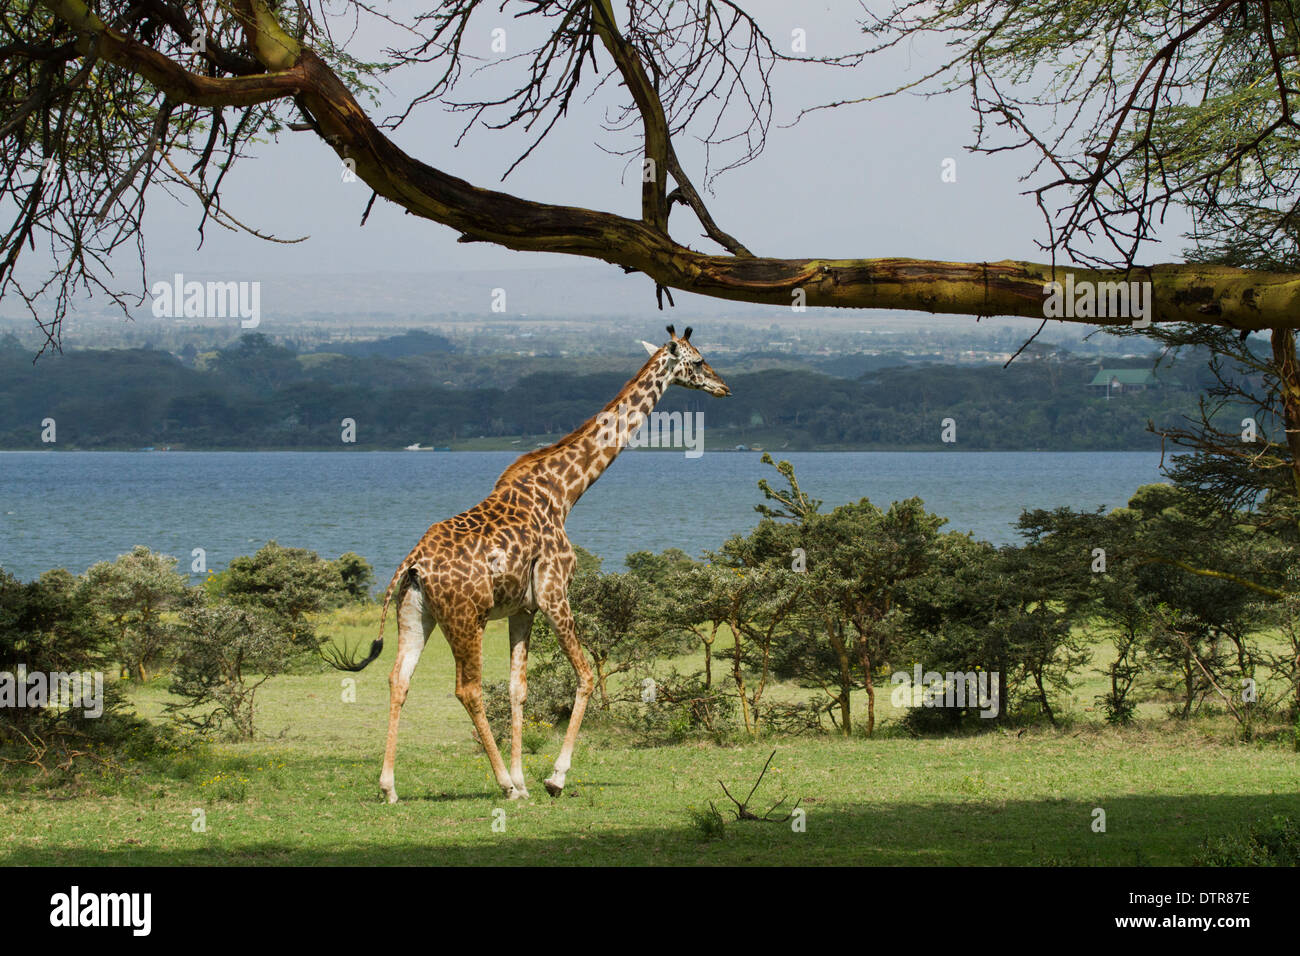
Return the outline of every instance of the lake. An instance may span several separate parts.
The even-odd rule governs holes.
[[[220,570],[235,556],[250,554],[269,539],[331,557],[353,550],[375,565],[376,579],[383,583],[429,525],[478,503],[516,455],[511,452],[0,452],[0,567],[25,580],[58,565],[77,573],[141,544],[182,558],[186,570],[193,548],[205,548],[209,568]],[[930,510],[948,518],[947,530],[972,531],[977,537],[999,544],[1017,541],[1013,525],[1023,508],[1122,506],[1140,484],[1161,480],[1158,452],[950,452],[809,452],[788,454],[803,490],[832,506],[866,497],[879,504],[919,495]],[[628,551],[677,547],[695,555],[756,524],[757,479],[767,476],[777,488],[781,478],[754,453],[711,452],[693,460],[674,452],[626,451],[578,503],[568,521],[570,539],[616,566]]]

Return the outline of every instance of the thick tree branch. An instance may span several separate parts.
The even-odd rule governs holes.
[[[667,119],[653,85],[635,49],[622,35],[617,26],[610,0],[592,0],[593,28],[612,57],[633,99],[642,120],[647,168],[642,171],[642,217],[645,222],[663,233],[667,233],[668,205],[666,198],[666,177],[668,170],[668,154],[671,148]]]
[[[176,102],[200,105],[246,105],[291,97],[311,117],[319,134],[341,156],[355,161],[356,175],[380,195],[414,214],[456,229],[468,241],[488,241],[514,250],[558,252],[601,260],[650,276],[659,285],[725,299],[765,304],[884,309],[968,315],[1044,317],[1045,285],[1073,274],[1074,282],[1151,282],[1151,321],[1218,325],[1239,329],[1300,328],[1300,274],[1266,273],[1202,264],[1167,264],[1124,271],[1079,269],[1016,261],[961,263],[906,259],[782,259],[702,254],[676,242],[651,223],[584,208],[535,202],[475,186],[412,158],[383,134],[358,104],[345,84],[318,55],[285,32],[262,0],[242,0],[239,13],[252,47],[268,74],[216,79],[191,72],[159,52],[108,28],[78,0],[41,0],[42,4],[79,31],[78,48],[146,78]],[[1079,315],[1064,320],[1118,326],[1131,324],[1130,317]]]
[[[1153,556],[1137,563],[1142,564],[1155,563],[1177,568],[1188,573],[1199,576],[1214,578],[1231,582],[1247,589],[1278,599],[1285,597],[1284,591],[1254,582],[1233,573],[1204,568],[1199,568],[1176,559],[1160,556]]]
[[[643,176],[643,219],[666,233],[671,202],[666,196],[666,175],[671,174],[677,185],[676,196],[694,211],[709,237],[734,255],[747,256],[753,255],[744,245],[717,225],[692,182],[682,167],[674,149],[665,111],[655,85],[647,74],[636,48],[618,30],[610,0],[593,0],[594,28],[617,66],[642,118],[647,159],[653,163],[650,179]]]

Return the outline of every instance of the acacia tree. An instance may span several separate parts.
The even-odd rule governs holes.
[[[1252,637],[1265,623],[1257,582],[1284,583],[1291,553],[1274,538],[1251,530],[1248,512],[1242,512],[1243,523],[1232,529],[1209,524],[1193,509],[1197,499],[1182,486],[1150,485],[1138,489],[1128,504],[1108,517],[1121,533],[1130,535],[1131,573],[1145,604],[1151,609],[1150,628],[1145,641],[1147,655],[1156,669],[1155,687],[1179,698],[1178,715],[1186,719],[1207,695],[1216,697],[1241,721],[1245,708],[1234,703],[1241,678],[1255,678],[1258,653]],[[1189,567],[1233,569],[1212,575],[1183,573]]]
[[[14,676],[22,666],[30,673],[82,673],[106,670],[110,662],[114,636],[111,628],[91,605],[85,580],[76,578],[64,569],[49,570],[33,581],[21,582],[0,568],[0,671]],[[111,683],[103,687],[103,711],[92,717],[85,708],[14,706],[11,676],[5,705],[0,707],[0,765],[27,764],[45,769],[56,757],[61,768],[68,769],[77,758],[104,759],[98,748],[90,745],[95,728],[101,728],[100,742],[119,744],[125,737],[117,735],[126,729],[116,718],[120,713],[121,695]]]
[[[339,567],[307,549],[284,547],[272,540],[252,555],[234,558],[220,579],[221,595],[231,603],[262,613],[271,624],[284,632],[295,648],[315,650],[324,640],[315,632],[312,615],[324,610],[346,593]]]
[[[675,569],[658,584],[664,596],[663,623],[670,631],[677,631],[692,638],[703,652],[703,668],[701,683],[703,690],[710,691],[714,688],[713,657],[719,635],[728,622],[731,606],[726,590],[717,586],[717,571],[705,565],[692,565]]]
[[[885,510],[864,499],[821,513],[821,502],[803,491],[788,460],[777,462],[766,452],[761,461],[777,469],[786,486],[774,489],[765,478],[758,483],[767,503],[755,506],[764,519],[749,537],[750,552],[777,567],[789,565],[799,578],[801,595],[794,626],[779,648],[775,672],[822,690],[829,699],[828,713],[839,710],[838,727],[846,737],[852,734],[851,694],[860,686],[866,693],[865,733],[871,737],[875,726],[875,670],[888,664],[898,645],[908,583],[929,570],[945,519],[927,512],[919,497],[895,502]]]
[[[1068,508],[1024,513],[1018,526],[1030,540],[1023,551],[1055,581],[1056,594],[1064,611],[1077,620],[1098,622],[1113,634],[1117,654],[1108,669],[1111,691],[1099,698],[1111,722],[1127,723],[1134,711],[1133,692],[1147,685],[1177,701],[1173,713],[1186,719],[1206,696],[1212,696],[1244,723],[1252,709],[1232,697],[1243,678],[1255,678],[1258,664],[1268,664],[1253,636],[1272,618],[1259,591],[1282,593],[1291,553],[1272,536],[1258,532],[1244,509],[1235,524],[1206,522],[1198,511],[1199,497],[1183,485],[1152,484],[1138,488],[1126,506],[1112,511],[1075,512]]]
[[[182,699],[164,705],[165,711],[184,724],[204,732],[221,730],[238,739],[253,739],[256,691],[271,677],[281,673],[287,665],[294,648],[288,635],[251,610],[223,602],[215,604],[196,603],[181,613],[182,638],[169,692]]]
[[[595,258],[650,277],[661,302],[671,288],[748,302],[1047,318],[1059,279],[1092,285],[1150,282],[1148,334],[1223,346],[1232,334],[1269,331],[1272,356],[1263,365],[1265,403],[1279,416],[1261,455],[1236,450],[1237,464],[1300,488],[1300,369],[1294,337],[1300,322],[1296,216],[1300,182],[1296,65],[1300,58],[1299,0],[1205,0],[1178,4],[1099,0],[902,0],[880,15],[864,7],[865,47],[837,57],[786,54],[741,0],[468,0],[446,0],[404,19],[360,0],[142,0],[126,6],[105,0],[0,0],[0,210],[0,295],[18,295],[57,348],[61,319],[74,292],[99,292],[127,307],[124,291],[110,288],[108,257],[125,244],[144,248],[139,224],[151,187],[191,191],[201,199],[200,232],[212,223],[278,242],[238,221],[222,204],[222,183],[256,138],[299,132],[318,136],[373,193],[361,222],[378,199],[459,231],[461,240]],[[722,227],[707,208],[700,185],[759,154],[772,126],[772,68],[782,60],[852,69],[867,56],[933,36],[949,51],[931,72],[893,92],[966,92],[972,98],[978,151],[1027,150],[1031,193],[1045,216],[1047,263],[764,257]],[[405,153],[389,134],[425,105],[436,104],[468,117],[464,127],[521,128],[532,137],[519,162],[559,126],[570,105],[600,89],[620,99],[607,125],[619,139],[613,149],[641,162],[639,217],[546,203],[475,185]],[[1191,214],[1193,247],[1186,263],[1142,266],[1138,258],[1172,208]],[[468,38],[485,34],[490,18],[511,14],[533,46],[487,64],[474,55]],[[421,92],[395,115],[377,123],[362,105],[399,68],[419,76]],[[363,17],[401,36],[376,62],[344,35]],[[15,267],[39,243],[52,253],[56,266],[42,284],[20,284]],[[674,236],[668,218],[681,206],[718,251],[697,251]],[[677,148],[684,136],[703,141],[708,159],[700,177],[687,169]],[[1132,315],[1091,311],[1059,318],[1132,329]],[[1188,443],[1223,450],[1227,441],[1204,421]],[[485,95],[472,79],[485,66],[504,78]]]
[[[651,619],[657,617],[652,609],[655,597],[636,576],[628,572],[601,573],[597,566],[575,573],[569,592],[577,630],[585,650],[591,658],[600,709],[608,712],[615,692],[610,685],[611,679],[645,667],[662,649],[661,629],[651,625]],[[548,621],[540,630],[544,632],[550,630]]]
[[[802,595],[800,576],[787,568],[775,566],[756,553],[749,538],[735,536],[725,543],[719,553],[706,555],[706,564],[703,574],[713,594],[707,605],[709,614],[719,613],[732,638],[731,657],[731,680],[746,731],[756,737],[764,725],[764,695],[773,677],[774,656],[793,622]]]
[[[977,149],[1026,148],[1037,159],[1034,195],[1045,218],[1051,255],[1131,269],[1169,211],[1177,207],[1191,216],[1189,263],[1214,268],[1248,267],[1258,274],[1295,275],[1299,263],[1300,139],[1296,138],[1297,64],[1300,60],[1300,5],[1290,0],[1244,3],[1221,0],[1173,4],[1120,2],[909,2],[868,25],[882,46],[927,35],[943,37],[952,53],[925,81],[969,92],[978,118]],[[1269,320],[1257,325],[1224,318],[1222,299],[1197,293],[1199,308],[1210,322],[1180,321],[1140,330],[1171,348],[1209,349],[1215,384],[1188,427],[1160,429],[1161,438],[1191,451],[1175,461],[1170,473],[1182,486],[1199,491],[1202,518],[1223,525],[1239,518],[1241,505],[1263,505],[1250,520],[1275,533],[1286,523],[1293,541],[1300,519],[1300,379],[1293,322]],[[1259,435],[1244,443],[1239,423],[1244,414],[1258,418]],[[1252,330],[1270,330],[1270,347],[1262,351],[1247,339]],[[1212,578],[1222,572],[1188,564],[1183,570]],[[1270,310],[1251,299],[1241,303],[1261,317]],[[1242,578],[1238,583],[1266,594],[1269,588]]]
[[[141,244],[140,221],[150,184],[195,192],[202,202],[201,224],[248,230],[220,200],[224,177],[257,137],[299,130],[319,136],[379,198],[459,231],[463,241],[592,257],[653,278],[658,294],[673,288],[747,302],[900,309],[978,315],[1045,316],[1046,284],[1062,276],[1058,251],[1078,259],[1077,281],[1149,280],[1153,285],[1152,320],[1253,329],[1300,328],[1300,277],[1201,263],[1138,267],[1135,257],[1165,208],[1211,186],[1220,189],[1252,161],[1295,152],[1289,81],[1296,46],[1292,4],[1075,2],[1048,0],[909,2],[863,23],[879,50],[930,32],[948,41],[954,55],[924,81],[970,90],[980,122],[979,148],[1025,147],[1050,176],[1035,192],[1048,217],[1051,262],[942,262],[902,259],[771,258],[758,255],[716,223],[675,145],[686,134],[727,155],[704,178],[753,158],[766,142],[772,114],[769,80],[774,64],[785,59],[852,68],[872,49],[832,58],[785,54],[740,0],[507,0],[499,9],[533,31],[535,46],[492,65],[515,75],[494,95],[475,94],[469,79],[479,65],[466,46],[497,10],[481,0],[447,0],[405,19],[359,0],[149,0],[123,5],[104,0],[0,0],[0,183],[10,199],[0,240],[0,292],[22,297],[54,346],[70,296],[81,290],[110,295],[125,308],[124,292],[111,288],[106,259],[123,244]],[[640,218],[539,202],[477,186],[407,155],[388,135],[418,107],[432,102],[468,115],[468,126],[520,127],[534,134],[523,160],[578,99],[618,83],[622,106],[609,125],[634,135],[622,148],[643,159]],[[399,67],[419,73],[423,92],[387,122],[377,124],[361,105],[384,76]],[[406,39],[370,63],[344,37],[361,17],[390,27]],[[40,239],[58,261],[45,283],[23,286],[15,276],[17,260]],[[697,251],[671,236],[668,215],[676,205],[688,209],[720,254]],[[1270,166],[1263,191],[1280,197],[1291,180]],[[1254,217],[1285,232],[1290,210]],[[1115,249],[1113,260],[1091,251],[1094,237]],[[1010,130],[1010,142],[986,143],[984,133]],[[1123,325],[1131,319],[1113,315],[1077,320]]]
[[[136,546],[130,553],[122,554],[113,562],[99,562],[87,569],[85,578],[87,592],[93,607],[111,628],[115,636],[118,663],[137,682],[147,682],[154,664],[171,650],[176,641],[176,625],[164,617],[165,612],[181,608],[195,600],[186,578],[177,571],[177,558],[156,553],[144,546]]]

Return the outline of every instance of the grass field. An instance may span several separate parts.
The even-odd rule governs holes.
[[[558,747],[559,733],[524,761],[533,798],[512,803],[501,798],[452,687],[452,660],[445,642],[437,634],[421,661],[404,714],[397,767],[398,805],[380,804],[376,792],[387,715],[387,675],[396,641],[389,641],[384,657],[356,676],[356,702],[344,703],[340,673],[280,676],[261,691],[256,743],[196,744],[111,774],[70,783],[8,770],[0,790],[0,861],[6,865],[291,864],[1022,864],[1151,865],[1188,864],[1207,837],[1230,834],[1256,819],[1282,813],[1300,817],[1300,758],[1287,740],[1242,743],[1224,721],[1171,722],[1150,710],[1134,729],[1112,730],[1083,708],[1100,687],[1081,686],[1067,727],[921,740],[890,732],[889,713],[877,738],[807,737],[644,748],[597,718],[584,726],[565,796],[552,800],[540,786]],[[729,805],[717,781],[745,794],[773,748],[776,756],[754,802],[760,812],[783,796],[800,801],[807,814],[803,833],[786,824],[731,820],[711,837],[692,817],[712,801],[723,811]],[[508,655],[504,626],[494,622],[486,639],[486,679],[503,679]],[[165,678],[134,693],[139,712],[155,716],[166,699]],[[325,631],[354,639],[374,634],[369,615],[352,614]],[[1106,832],[1093,831],[1095,809],[1105,810]],[[195,832],[200,810],[206,830]]]

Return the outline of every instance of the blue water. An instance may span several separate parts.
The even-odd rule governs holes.
[[[430,524],[470,507],[485,496],[515,453],[296,452],[226,453],[0,452],[0,567],[25,580],[57,565],[75,572],[141,545],[181,557],[187,570],[193,548],[204,548],[209,568],[221,569],[235,556],[252,553],[269,538],[331,557],[353,550],[370,561],[383,581]],[[802,487],[829,507],[866,496],[880,505],[915,495],[950,522],[946,529],[966,531],[998,544],[1018,540],[1012,526],[1022,509],[1068,505],[1078,508],[1123,505],[1139,485],[1160,480],[1158,453],[947,452],[915,453],[788,453]],[[754,526],[758,478],[776,474],[752,453],[709,453],[692,460],[674,452],[625,452],[580,501],[567,521],[571,540],[615,564],[632,550],[678,547],[694,555]]]

